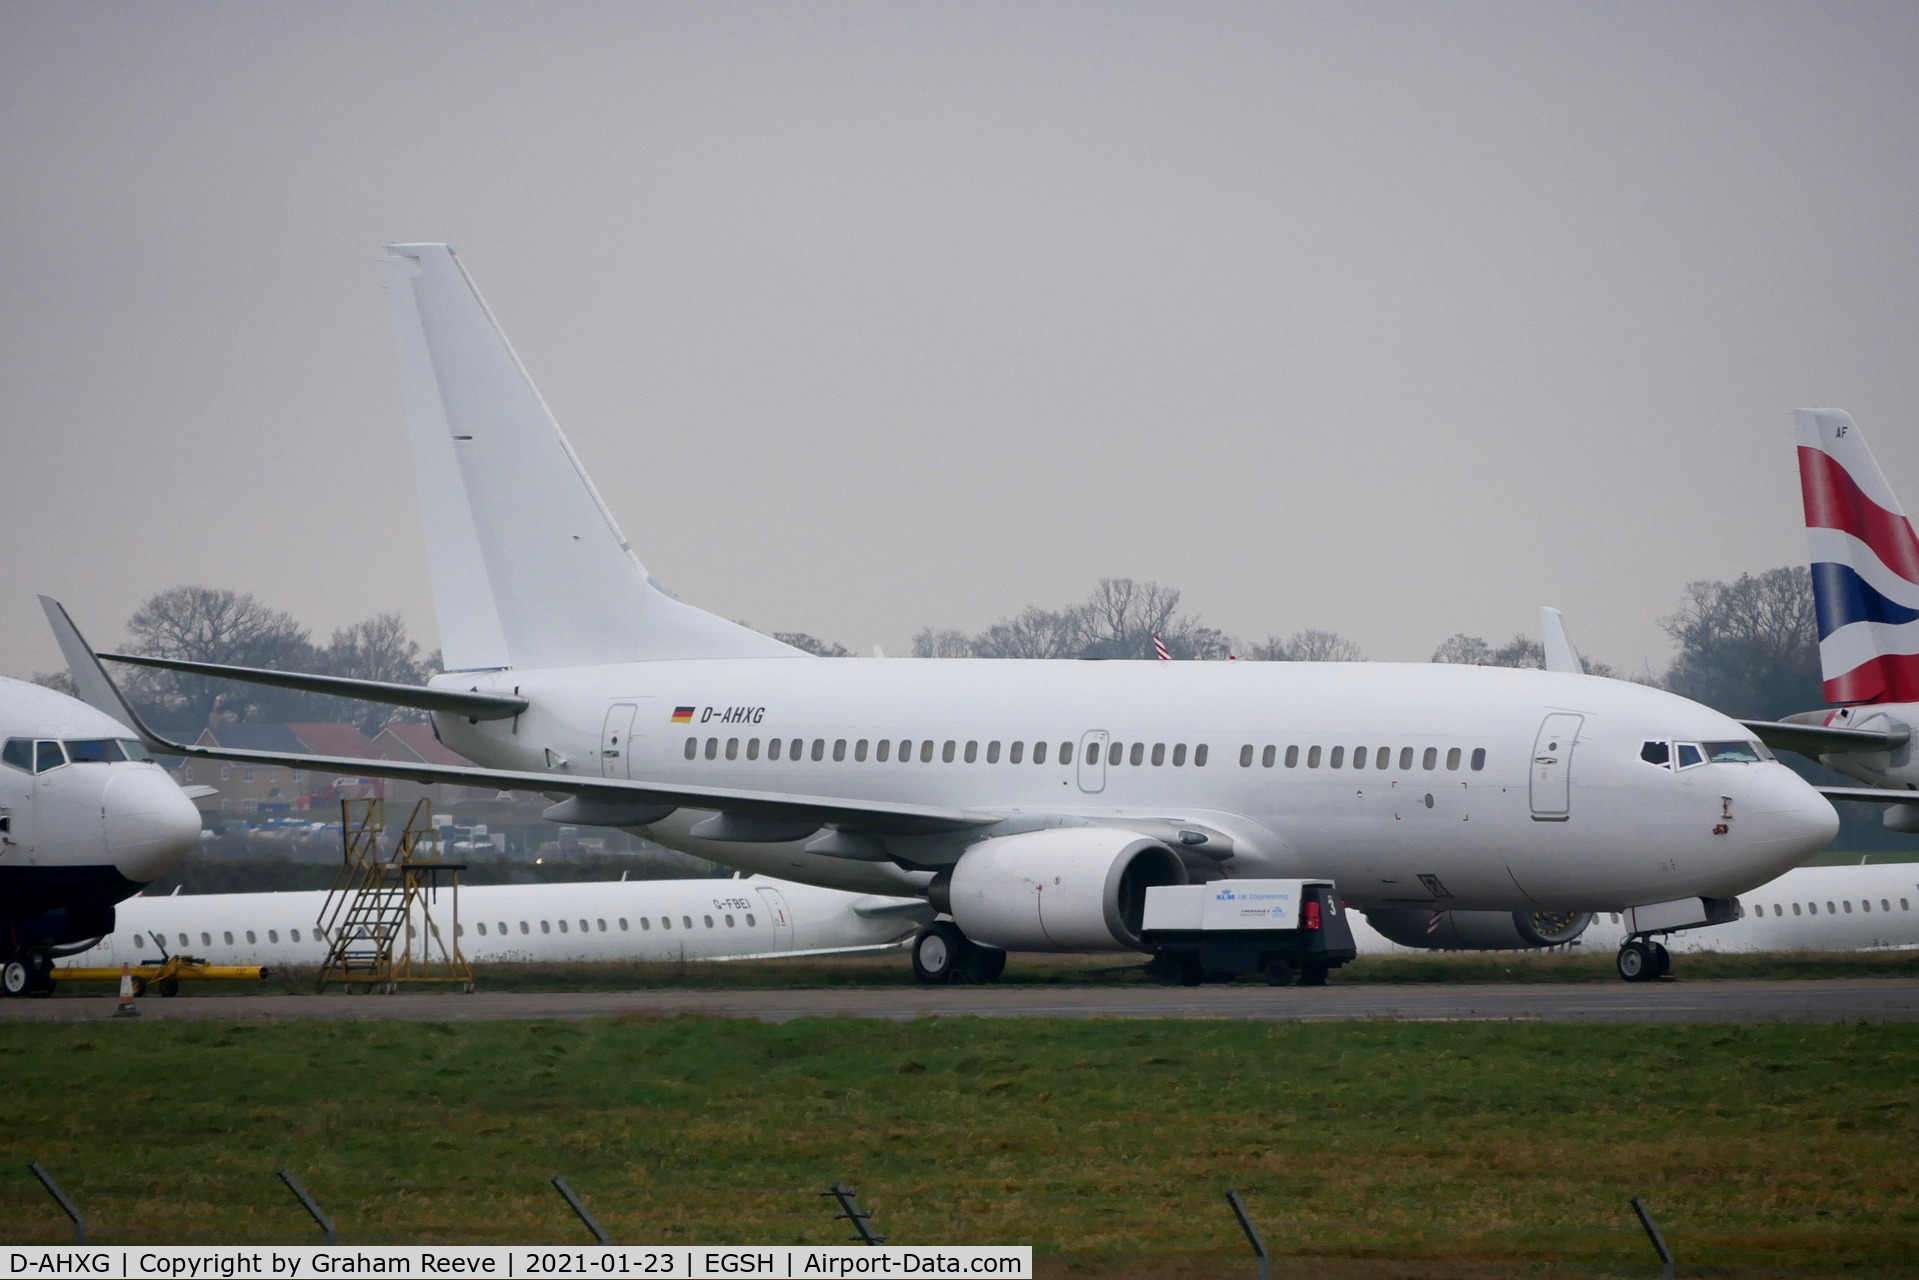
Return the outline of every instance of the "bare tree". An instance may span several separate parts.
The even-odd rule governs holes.
[[[914,636],[912,653],[915,658],[969,658],[975,656],[973,642],[965,633],[955,629],[936,630],[930,626],[922,629]]]
[[[1084,615],[1077,609],[1054,611],[1030,606],[1014,619],[1003,619],[969,642],[969,650],[975,656],[987,658],[1061,659],[1081,656],[1089,640]]]
[[[1365,656],[1357,643],[1332,631],[1317,629],[1304,629],[1297,632],[1286,641],[1285,647],[1288,660],[1299,662],[1365,662]]]
[[[1435,663],[1544,669],[1544,643],[1518,634],[1507,643],[1496,648],[1480,637],[1457,633],[1440,644],[1430,660]]]
[[[387,612],[334,631],[327,647],[318,656],[318,670],[324,674],[410,685],[423,685],[438,668],[437,653],[429,660],[422,657],[418,643],[409,638],[399,614]],[[312,696],[303,712],[321,718],[355,722],[369,738],[390,723],[424,721],[425,713],[373,702]]]
[[[1734,582],[1702,581],[1689,584],[1680,610],[1660,623],[1680,647],[1664,683],[1675,692],[1737,717],[1768,719],[1824,705],[1811,575],[1803,565],[1744,575]]]
[[[151,596],[127,622],[133,653],[191,661],[291,670],[311,670],[316,658],[307,630],[288,613],[267,607],[250,593],[183,585]],[[297,706],[301,694],[163,671],[147,671],[133,682],[134,692],[157,706],[163,718],[174,728],[202,728],[228,704],[269,715]]]
[[[813,655],[823,657],[851,657],[850,651],[843,645],[836,643],[829,644],[806,633],[783,633],[775,632],[773,638]]]

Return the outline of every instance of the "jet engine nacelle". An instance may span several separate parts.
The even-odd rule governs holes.
[[[954,867],[943,896],[935,890],[934,904],[950,914],[967,938],[997,949],[1028,951],[1090,951],[1138,949],[1147,888],[1188,882],[1184,864],[1164,843],[1132,832],[1105,827],[1051,829],[990,838],[968,848]]]
[[[1441,911],[1435,926],[1433,911],[1417,908],[1366,909],[1362,912],[1375,930],[1392,942],[1412,948],[1459,950],[1503,950],[1532,949],[1567,944],[1581,935],[1592,920],[1592,913],[1464,911]]]

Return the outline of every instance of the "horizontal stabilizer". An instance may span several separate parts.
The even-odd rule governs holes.
[[[1908,730],[1879,731],[1838,728],[1787,722],[1742,721],[1743,725],[1774,749],[1791,751],[1813,758],[1829,754],[1882,752],[1894,750],[1905,745],[1911,738]]]
[[[523,712],[530,703],[524,698],[304,673],[298,673],[116,653],[100,653],[101,658],[122,663],[418,709],[466,716],[476,720],[508,719]]]
[[[1919,791],[1878,788],[1834,786],[1816,786],[1815,790],[1829,800],[1885,804],[1913,804],[1919,801]]]

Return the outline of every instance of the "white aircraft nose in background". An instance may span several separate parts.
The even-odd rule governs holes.
[[[100,801],[106,841],[113,865],[124,878],[140,885],[152,881],[195,847],[201,832],[200,816],[195,806],[165,772],[156,768],[117,769],[109,775]]]

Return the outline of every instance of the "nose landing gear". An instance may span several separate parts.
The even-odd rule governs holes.
[[[1665,946],[1646,937],[1633,937],[1621,945],[1616,958],[1617,971],[1622,979],[1629,982],[1652,982],[1671,974],[1670,953]]]

